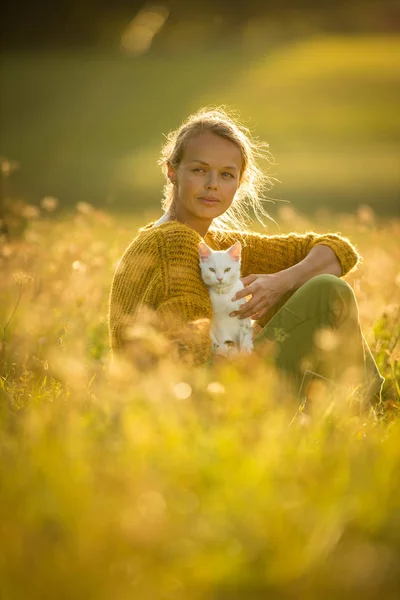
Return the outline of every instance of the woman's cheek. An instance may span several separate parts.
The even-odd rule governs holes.
[[[188,178],[188,185],[192,187],[199,186],[201,183],[201,178],[197,177],[195,176],[197,175],[192,175],[192,176]]]
[[[227,193],[229,196],[229,197],[233,198],[236,193],[238,189],[238,187],[237,182],[232,182],[227,188]]]

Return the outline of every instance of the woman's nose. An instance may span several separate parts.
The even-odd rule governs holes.
[[[218,180],[216,175],[211,173],[210,172],[206,183],[206,187],[214,189],[218,187]]]

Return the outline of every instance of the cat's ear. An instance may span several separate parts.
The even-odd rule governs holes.
[[[207,260],[210,256],[212,252],[210,248],[203,242],[200,242],[199,245],[199,255],[201,260],[203,261]]]
[[[239,261],[241,257],[241,243],[238,241],[232,246],[227,251],[231,258],[236,261]]]

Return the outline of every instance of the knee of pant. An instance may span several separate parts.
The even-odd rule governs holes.
[[[347,290],[352,293],[352,288],[347,282],[340,278],[334,275],[330,274],[322,274],[312,278],[309,282],[314,288],[318,288],[321,292],[323,290],[332,293],[342,292],[343,290]]]
[[[342,279],[331,274],[323,274],[315,277],[310,280],[313,286],[313,293],[317,293],[322,303],[333,312],[337,326],[344,321],[354,309],[356,302],[354,291],[348,283]]]

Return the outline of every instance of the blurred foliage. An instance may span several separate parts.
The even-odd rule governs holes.
[[[376,33],[399,32],[398,18],[399,10],[397,0],[320,0],[317,4],[311,0],[281,0],[281,2],[252,0],[241,2],[237,0],[203,0],[195,5],[185,0],[163,0],[159,2],[148,2],[141,0],[116,0],[111,4],[106,0],[59,0],[56,4],[38,3],[34,5],[26,0],[21,0],[18,4],[5,2],[0,23],[0,48],[22,50],[37,48],[48,49],[71,47],[114,47],[123,28],[143,10],[164,10],[168,15],[168,21],[158,37],[158,46],[163,47],[172,38],[178,39],[183,29],[195,29],[204,38],[211,29],[224,42],[237,36],[249,22],[267,18],[274,27],[286,31],[301,30],[307,35],[316,28],[323,32]],[[190,40],[192,45],[200,41],[197,36]]]
[[[274,371],[255,356],[230,365],[193,369],[171,362],[167,351],[160,352],[158,363],[149,369],[110,362],[107,334],[107,301],[112,275],[120,256],[138,228],[153,215],[144,213],[140,221],[112,215],[81,201],[63,217],[56,199],[47,197],[36,211],[21,203],[19,237],[0,246],[2,293],[0,297],[0,453],[1,521],[0,583],[4,598],[42,600],[85,598],[216,600],[279,598],[290,600],[397,598],[399,586],[400,534],[400,457],[398,412],[400,407],[399,304],[400,291],[399,220],[383,221],[366,205],[353,214],[318,211],[312,218],[281,205],[276,216],[282,233],[293,230],[340,231],[355,243],[364,259],[359,269],[346,277],[356,293],[363,331],[385,377],[384,400],[378,411],[360,414],[351,408],[351,398],[320,397],[307,420]],[[152,337],[144,332],[144,344]],[[279,226],[271,224],[270,234]]]
[[[145,206],[153,208],[159,205],[163,180],[156,164],[165,133],[179,125],[184,117],[204,104],[224,104],[238,111],[244,123],[256,135],[269,142],[275,161],[269,173],[280,181],[268,195],[273,198],[289,201],[300,211],[312,211],[318,206],[354,210],[358,205],[367,203],[382,214],[397,214],[399,198],[398,155],[399,126],[398,113],[400,43],[398,38],[385,36],[316,36],[304,39],[298,34],[286,40],[274,39],[274,28],[266,21],[248,22],[234,45],[222,45],[219,50],[206,44],[201,51],[182,52],[153,50],[140,56],[88,51],[30,54],[4,54],[0,64],[0,111],[3,116],[0,138],[0,154],[9,161],[18,161],[20,169],[7,176],[4,193],[15,200],[22,197],[37,206],[42,196],[52,195],[61,198],[65,207],[84,200],[109,210],[141,211]],[[195,38],[196,32],[188,28],[184,34]]]
[[[399,219],[383,217],[398,214],[398,104],[400,48],[394,1],[322,1],[316,9],[311,2],[204,2],[197,6],[177,0],[164,1],[169,17],[146,51],[120,51],[121,37],[143,2],[61,2],[49,8],[33,3],[11,4],[2,10],[0,84],[0,270],[0,455],[1,521],[0,590],[6,599],[59,600],[75,598],[161,600],[304,599],[397,598],[400,585],[400,448],[398,443],[400,399],[400,292]],[[341,232],[352,239],[365,259],[357,271],[345,277],[356,292],[363,331],[385,379],[382,406],[364,415],[352,410],[352,398],[320,397],[308,419],[272,370],[255,358],[229,366],[192,370],[171,362],[165,348],[156,348],[157,361],[152,369],[111,364],[108,344],[107,307],[112,275],[120,256],[140,225],[157,216],[163,182],[156,163],[164,135],[189,113],[210,102],[238,109],[246,126],[269,143],[275,159],[269,173],[282,181],[269,196],[293,202],[270,204],[269,234],[308,230]],[[144,330],[143,346],[157,338]]]

